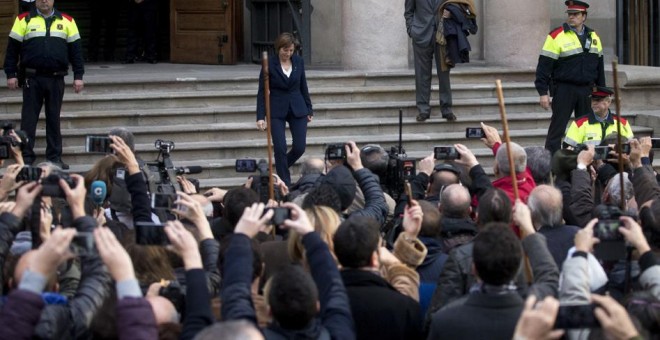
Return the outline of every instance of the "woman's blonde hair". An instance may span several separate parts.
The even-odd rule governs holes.
[[[333,209],[326,206],[315,206],[309,209],[306,209],[310,223],[314,226],[314,230],[319,234],[321,238],[328,246],[332,254],[334,254],[333,237],[341,221],[340,217]],[[291,260],[297,263],[306,261],[305,258],[305,252],[300,235],[293,231],[291,231],[288,240],[288,253]]]

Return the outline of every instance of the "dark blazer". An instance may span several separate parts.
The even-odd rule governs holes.
[[[385,280],[376,274],[365,270],[357,269],[343,269],[341,275],[345,286],[348,292],[352,313],[355,323],[357,339],[420,339],[422,335],[422,317],[419,304],[411,298],[400,293]]]
[[[312,105],[308,90],[304,67],[303,59],[297,55],[292,55],[292,72],[289,78],[283,73],[280,61],[278,55],[272,55],[269,59],[269,78],[270,94],[271,118],[275,118],[284,119],[290,110],[295,117],[301,117],[309,115],[313,115]],[[265,120],[266,115],[265,110],[263,72],[260,73],[259,86],[257,98],[257,120]]]
[[[512,340],[515,327],[523,308],[523,298],[516,293],[500,295],[483,293],[474,293],[469,295],[464,304],[446,308],[433,315],[430,331],[428,339],[490,339],[494,340],[501,339]]]

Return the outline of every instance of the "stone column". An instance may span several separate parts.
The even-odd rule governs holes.
[[[378,71],[407,68],[408,37],[406,31],[403,14],[404,10],[404,0],[343,0],[342,16],[343,22],[343,39],[342,66],[346,69],[354,69]],[[323,48],[316,44],[315,49]]]
[[[551,29],[550,24],[551,18],[547,1],[511,0],[488,0],[483,3],[484,9],[482,14],[484,21],[484,27],[479,29],[484,35],[484,58],[488,65],[495,65],[533,68],[537,65],[539,53],[548,33]]]

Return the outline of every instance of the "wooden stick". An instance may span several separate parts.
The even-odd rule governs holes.
[[[274,201],[274,192],[273,169],[273,159],[271,124],[271,111],[270,98],[269,75],[269,69],[268,54],[265,50],[262,54],[262,71],[264,83],[264,99],[266,115],[267,135],[267,150],[268,154],[269,176],[269,199]]]
[[[509,164],[514,196],[514,202],[511,202],[514,206],[519,198],[519,194],[517,182],[517,178],[515,170],[513,156],[511,150],[511,143],[509,134],[507,117],[505,108],[503,92],[501,80],[497,78],[496,83],[496,87],[500,111],[503,126],[504,140],[506,145]],[[530,286],[533,282],[533,276],[528,256],[525,253],[524,258],[524,268],[527,281]]]
[[[621,128],[621,118],[620,95],[619,87],[618,82],[618,64],[616,60],[612,62],[613,78],[615,98],[615,104],[617,120],[616,124],[617,128],[617,143],[618,165],[621,195],[620,210],[625,211],[626,207],[626,203],[624,185],[624,175],[623,177],[624,167],[622,153]]]
[[[501,80],[497,78],[496,83],[496,87],[498,99],[503,128],[504,138],[506,145],[510,171],[509,172],[512,181],[514,197],[515,200],[519,199],[519,195],[517,182],[517,178],[515,169],[513,156],[511,150],[511,146],[508,127],[507,118],[505,107],[502,87]]]

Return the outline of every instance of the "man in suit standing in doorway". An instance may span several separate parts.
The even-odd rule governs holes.
[[[439,81],[441,116],[449,121],[457,120],[452,111],[452,103],[449,74],[449,69],[442,71],[440,66],[439,55],[439,46],[436,42],[436,35],[438,24],[437,12],[443,0],[406,0],[404,16],[408,35],[412,38],[412,42],[414,55],[415,73],[416,103],[418,111],[417,121],[426,121],[431,115],[430,99],[433,57],[436,56],[436,67]]]

